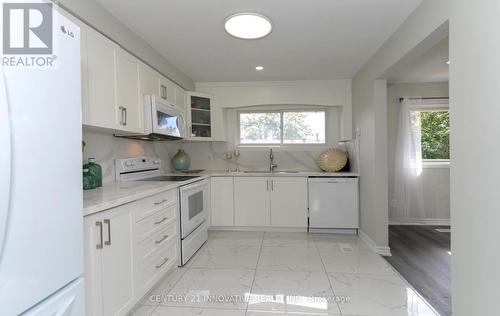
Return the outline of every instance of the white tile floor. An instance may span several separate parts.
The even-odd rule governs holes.
[[[229,316],[305,315],[408,316],[437,315],[390,265],[382,258],[370,250],[358,237],[342,235],[319,235],[299,233],[219,232],[209,233],[209,241],[185,267],[173,270],[151,294],[158,296],[149,297],[133,312],[133,316],[153,315],[158,316],[176,315]]]

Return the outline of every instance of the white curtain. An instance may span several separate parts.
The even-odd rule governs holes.
[[[422,171],[421,130],[420,114],[419,111],[447,107],[448,100],[435,100],[425,99],[405,98],[401,103],[397,142],[396,147],[394,169],[394,183],[391,202],[391,220],[406,220],[411,217],[415,217],[415,212],[424,213],[423,202],[424,197],[421,177]],[[413,216],[410,216],[410,205],[412,209]],[[426,214],[420,214],[423,218]]]

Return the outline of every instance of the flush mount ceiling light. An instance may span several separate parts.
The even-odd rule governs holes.
[[[264,69],[264,67],[262,66],[257,66],[254,68],[258,71],[260,71]]]
[[[447,63],[445,64],[450,65],[450,61],[449,60],[445,62]]]
[[[230,16],[226,19],[225,24],[225,28],[226,32],[235,37],[243,39],[257,39],[262,38],[266,36],[270,33],[272,29],[272,25],[271,20],[267,17],[263,15],[256,13],[250,13],[238,13]]]

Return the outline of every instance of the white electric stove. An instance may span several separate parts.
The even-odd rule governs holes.
[[[198,176],[174,175],[162,175],[162,164],[161,159],[148,157],[140,157],[136,158],[120,159],[115,161],[116,181],[153,181],[176,182],[185,182],[185,184],[181,184],[179,188],[179,224],[180,266],[185,265],[189,260],[201,247],[208,240],[207,225],[206,220],[207,220],[209,204],[208,189],[208,180]]]

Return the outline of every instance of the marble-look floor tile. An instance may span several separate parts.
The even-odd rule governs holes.
[[[355,250],[365,249],[363,250],[370,250],[369,246],[362,240],[356,235],[338,234],[310,234],[317,248],[335,248],[339,247],[345,249],[345,251],[349,251],[349,247]]]
[[[248,308],[254,310],[277,311],[297,312],[306,313],[310,312],[317,313],[340,313],[337,304],[334,299],[332,290],[327,276],[325,272],[302,272],[257,270],[248,306]]]
[[[182,277],[168,294],[161,305],[174,306],[184,306],[202,308],[245,309],[247,305],[246,298],[250,292],[253,280],[255,274],[255,270],[221,269],[204,269],[190,268]]]
[[[150,299],[154,296],[167,294],[173,287],[181,278],[182,276],[188,269],[184,268],[185,267],[179,268],[176,267],[167,273],[167,275],[162,278],[157,286],[152,290],[146,296],[140,304],[142,305],[157,306],[159,302],[154,299]]]
[[[317,249],[313,247],[262,247],[262,248],[257,269],[262,270],[302,271],[319,271],[324,272],[325,270]]]
[[[204,308],[178,307],[159,306],[150,316],[245,316],[245,310],[214,309],[208,308]]]
[[[266,247],[315,247],[314,243],[312,239],[307,233],[293,233],[271,232],[266,232],[264,236],[263,243],[262,245]]]
[[[246,246],[242,245],[234,246],[233,245],[225,246],[209,244],[204,248],[194,260],[191,267],[196,268],[228,269],[254,269],[256,268],[260,250],[260,246]]]
[[[208,244],[217,246],[221,245],[225,246],[229,245],[238,246],[261,246],[264,234],[263,232],[244,232],[222,231],[212,231],[209,239]]]
[[[433,311],[417,293],[400,277],[396,275],[377,276],[371,275],[332,273],[329,274],[334,293],[338,296],[350,298],[348,302],[338,303],[343,315],[395,316],[437,316]]]
[[[156,308],[156,306],[147,306],[141,305],[143,306],[139,306],[133,310],[127,315],[131,316],[150,316]]]
[[[338,247],[336,248],[318,248],[321,257],[326,270],[329,272],[352,273],[358,273],[380,275],[395,275],[394,271],[386,261],[377,254],[369,250],[361,250],[350,252],[344,252]]]
[[[253,310],[248,310],[246,314],[246,316],[341,316],[341,314],[340,313],[318,312],[297,312],[275,311]]]

